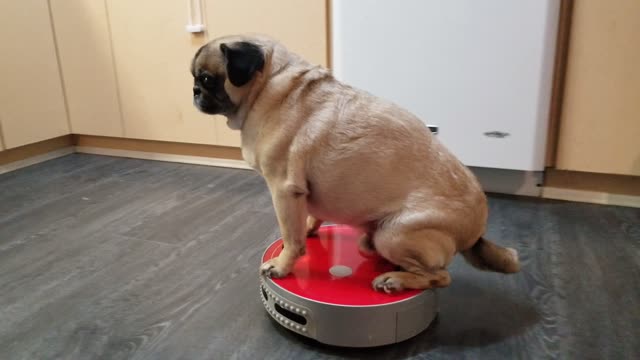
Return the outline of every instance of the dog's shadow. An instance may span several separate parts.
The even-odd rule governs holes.
[[[439,290],[439,314],[427,330],[413,338],[401,343],[373,348],[344,348],[324,345],[276,326],[281,334],[292,341],[301,342],[302,347],[325,354],[351,358],[368,358],[401,359],[439,348],[449,352],[455,352],[470,348],[482,347],[500,342],[524,333],[527,329],[540,321],[541,317],[531,300],[515,295],[513,285],[496,288],[495,285],[506,285],[495,278],[487,279],[485,275],[470,275],[456,277],[449,288]]]

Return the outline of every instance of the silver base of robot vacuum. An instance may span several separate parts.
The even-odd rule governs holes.
[[[321,343],[337,346],[348,347],[372,347],[386,345],[403,341],[415,336],[425,330],[435,318],[438,312],[437,295],[434,290],[426,290],[410,298],[396,302],[380,305],[354,306],[324,303],[301,297],[284,289],[268,278],[262,277],[260,288],[260,297],[268,313],[282,326],[301,335],[314,339]]]

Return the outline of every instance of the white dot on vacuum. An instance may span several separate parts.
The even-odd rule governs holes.
[[[346,277],[351,275],[353,271],[350,267],[342,265],[335,265],[329,269],[329,271],[333,276],[338,277]]]

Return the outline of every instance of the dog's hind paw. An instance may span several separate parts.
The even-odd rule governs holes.
[[[379,276],[373,280],[372,285],[375,290],[383,292],[390,294],[399,292],[404,290],[404,287],[402,283],[402,280],[396,277],[389,273],[387,273]]]

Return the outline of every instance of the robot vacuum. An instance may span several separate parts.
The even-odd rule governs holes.
[[[321,226],[317,236],[307,239],[306,255],[298,259],[294,268],[288,276],[278,279],[261,277],[260,296],[267,311],[280,325],[296,333],[330,345],[348,347],[370,347],[386,345],[409,339],[426,329],[438,313],[437,298],[434,290],[409,290],[394,295],[375,291],[370,284],[375,277],[385,272],[394,270],[394,265],[377,255],[366,255],[359,252],[358,241],[361,231],[342,225]],[[267,248],[262,258],[263,262],[278,256],[282,249],[283,239],[278,239]]]

